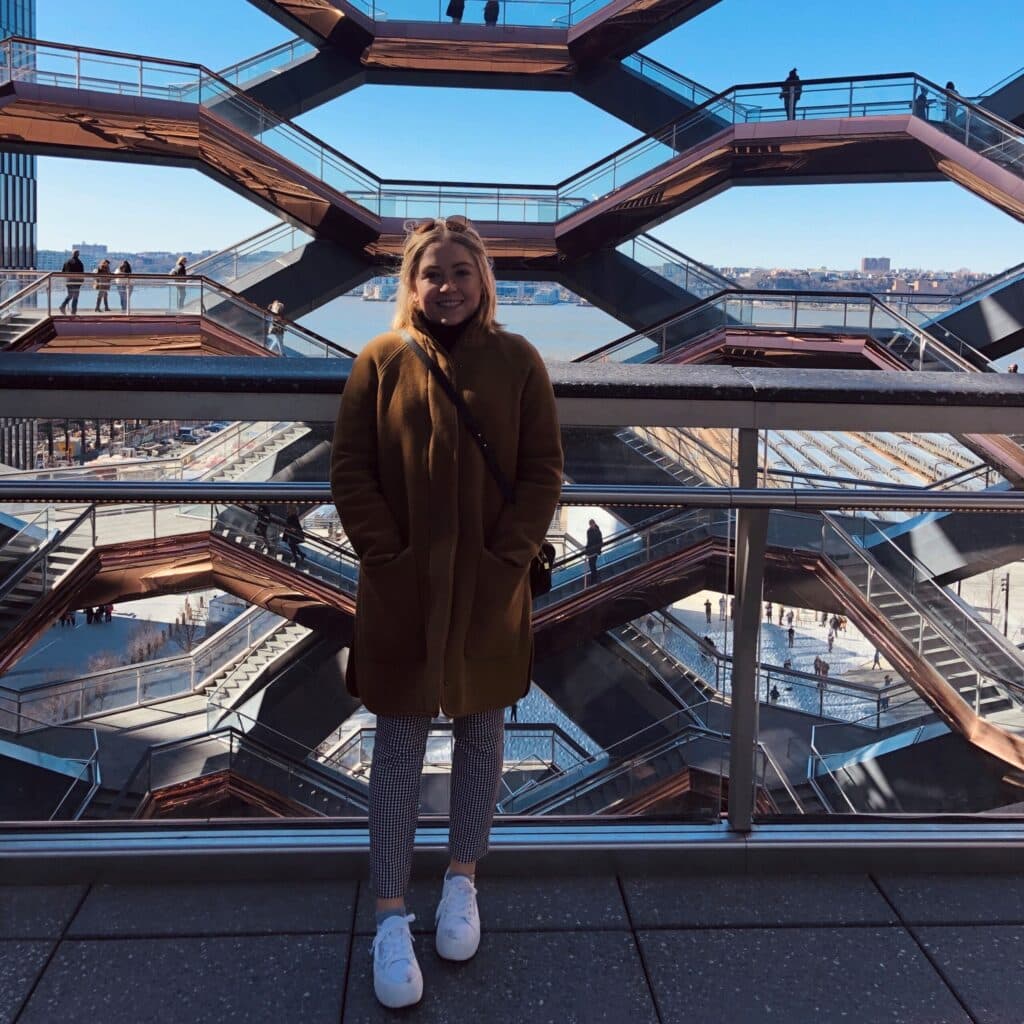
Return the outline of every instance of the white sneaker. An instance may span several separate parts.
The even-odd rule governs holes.
[[[472,880],[465,876],[456,875],[445,880],[441,899],[436,912],[436,951],[442,958],[453,961],[466,961],[473,957],[477,951],[480,940],[480,922],[476,899],[476,890]]]
[[[423,978],[413,948],[413,939],[408,925],[415,920],[415,916],[411,914],[406,916],[394,915],[387,918],[379,925],[372,944],[374,988],[377,999],[386,1007],[397,1008],[413,1005],[421,999],[423,990]]]

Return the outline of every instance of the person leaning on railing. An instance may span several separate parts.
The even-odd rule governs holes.
[[[95,312],[101,312],[101,306],[103,311],[109,312],[109,293],[112,275],[109,259],[105,258],[97,266],[95,272],[94,287],[96,291],[96,297]]]
[[[481,933],[474,886],[476,862],[486,853],[503,765],[504,710],[528,691],[533,650],[529,566],[541,546],[561,493],[562,453],[554,394],[543,360],[525,338],[508,333],[496,322],[496,284],[482,239],[463,217],[419,223],[408,235],[404,250],[393,330],[369,342],[356,358],[345,386],[332,450],[331,489],[345,532],[361,561],[353,642],[345,682],[377,718],[369,797],[370,854],[377,915],[373,971],[376,996],[386,1007],[410,1006],[422,997],[422,978],[412,945],[404,899],[410,876],[425,748],[431,721],[439,709],[452,718],[455,741],[451,785],[449,864],[437,913],[436,949],[444,959],[464,961],[476,954]],[[466,402],[479,430],[472,434],[453,398]],[[478,439],[482,438],[493,459],[486,462]]]
[[[184,279],[187,275],[187,258],[183,255],[178,258],[174,267],[170,272],[170,276],[181,279],[177,286],[177,309],[182,310],[185,304],[187,289]]]
[[[132,286],[128,280],[132,272],[132,267],[130,263],[127,259],[123,259],[114,271],[114,274],[117,279],[116,286],[119,298],[120,306],[122,312],[128,312],[130,307],[130,298],[132,290]]]

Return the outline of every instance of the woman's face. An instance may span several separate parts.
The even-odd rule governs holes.
[[[431,243],[423,252],[413,283],[415,304],[427,319],[436,323],[458,325],[471,318],[479,308],[483,291],[481,277],[472,254],[465,247],[450,241]]]

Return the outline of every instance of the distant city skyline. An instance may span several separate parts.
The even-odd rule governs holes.
[[[990,275],[1022,260],[1024,226],[951,182],[733,188],[655,228],[653,234],[698,260],[715,265],[853,268],[865,254],[884,252],[900,267],[929,267],[939,252],[946,264]],[[1018,0],[992,0],[984,18],[964,18],[961,4],[936,0],[922,17],[919,4],[894,7],[882,0],[866,0],[855,8],[793,0],[769,9],[753,0],[725,0],[644,49],[657,59],[713,89],[780,78],[795,64],[805,79],[837,75],[916,71],[937,82],[953,80],[964,95],[975,95],[1021,66],[1019,33],[998,31],[999,24],[1019,24]],[[637,137],[637,132],[571,94],[364,86],[298,118],[300,125],[383,176],[468,180],[554,182]],[[194,170],[49,158],[39,159],[39,247],[57,249],[70,237],[108,237],[113,250],[217,250],[268,225],[273,216]],[[70,0],[49,0],[39,6],[39,38],[201,63],[216,70],[286,40],[288,32],[245,0],[183,0],[146,9],[146,18],[96,18],[94,10]]]
[[[990,276],[998,271],[992,272],[964,266],[956,267],[900,266],[892,262],[889,269],[871,271],[863,269],[862,264],[865,259],[872,259],[878,257],[859,257],[854,266],[845,267],[824,265],[812,266],[790,266],[737,262],[718,265],[705,261],[709,267],[720,272],[813,273],[856,274],[866,276],[886,276],[914,274],[960,276]],[[213,249],[189,250],[155,248],[140,250],[118,248],[106,242],[93,242],[81,241],[62,247],[39,249],[40,264],[39,269],[56,269],[43,263],[51,264],[59,258],[61,263],[73,249],[79,249],[82,255],[103,255],[129,258],[142,256],[169,257],[174,258],[184,254],[190,262],[206,257],[217,251]]]

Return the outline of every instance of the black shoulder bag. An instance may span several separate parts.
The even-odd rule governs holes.
[[[402,339],[434,377],[456,409],[469,433],[478,446],[486,464],[507,504],[515,505],[515,494],[501,470],[478,422],[434,358],[406,331],[401,331]],[[544,542],[529,565],[529,578],[531,593],[535,597],[548,593],[552,585],[552,567],[556,552],[551,544]]]

